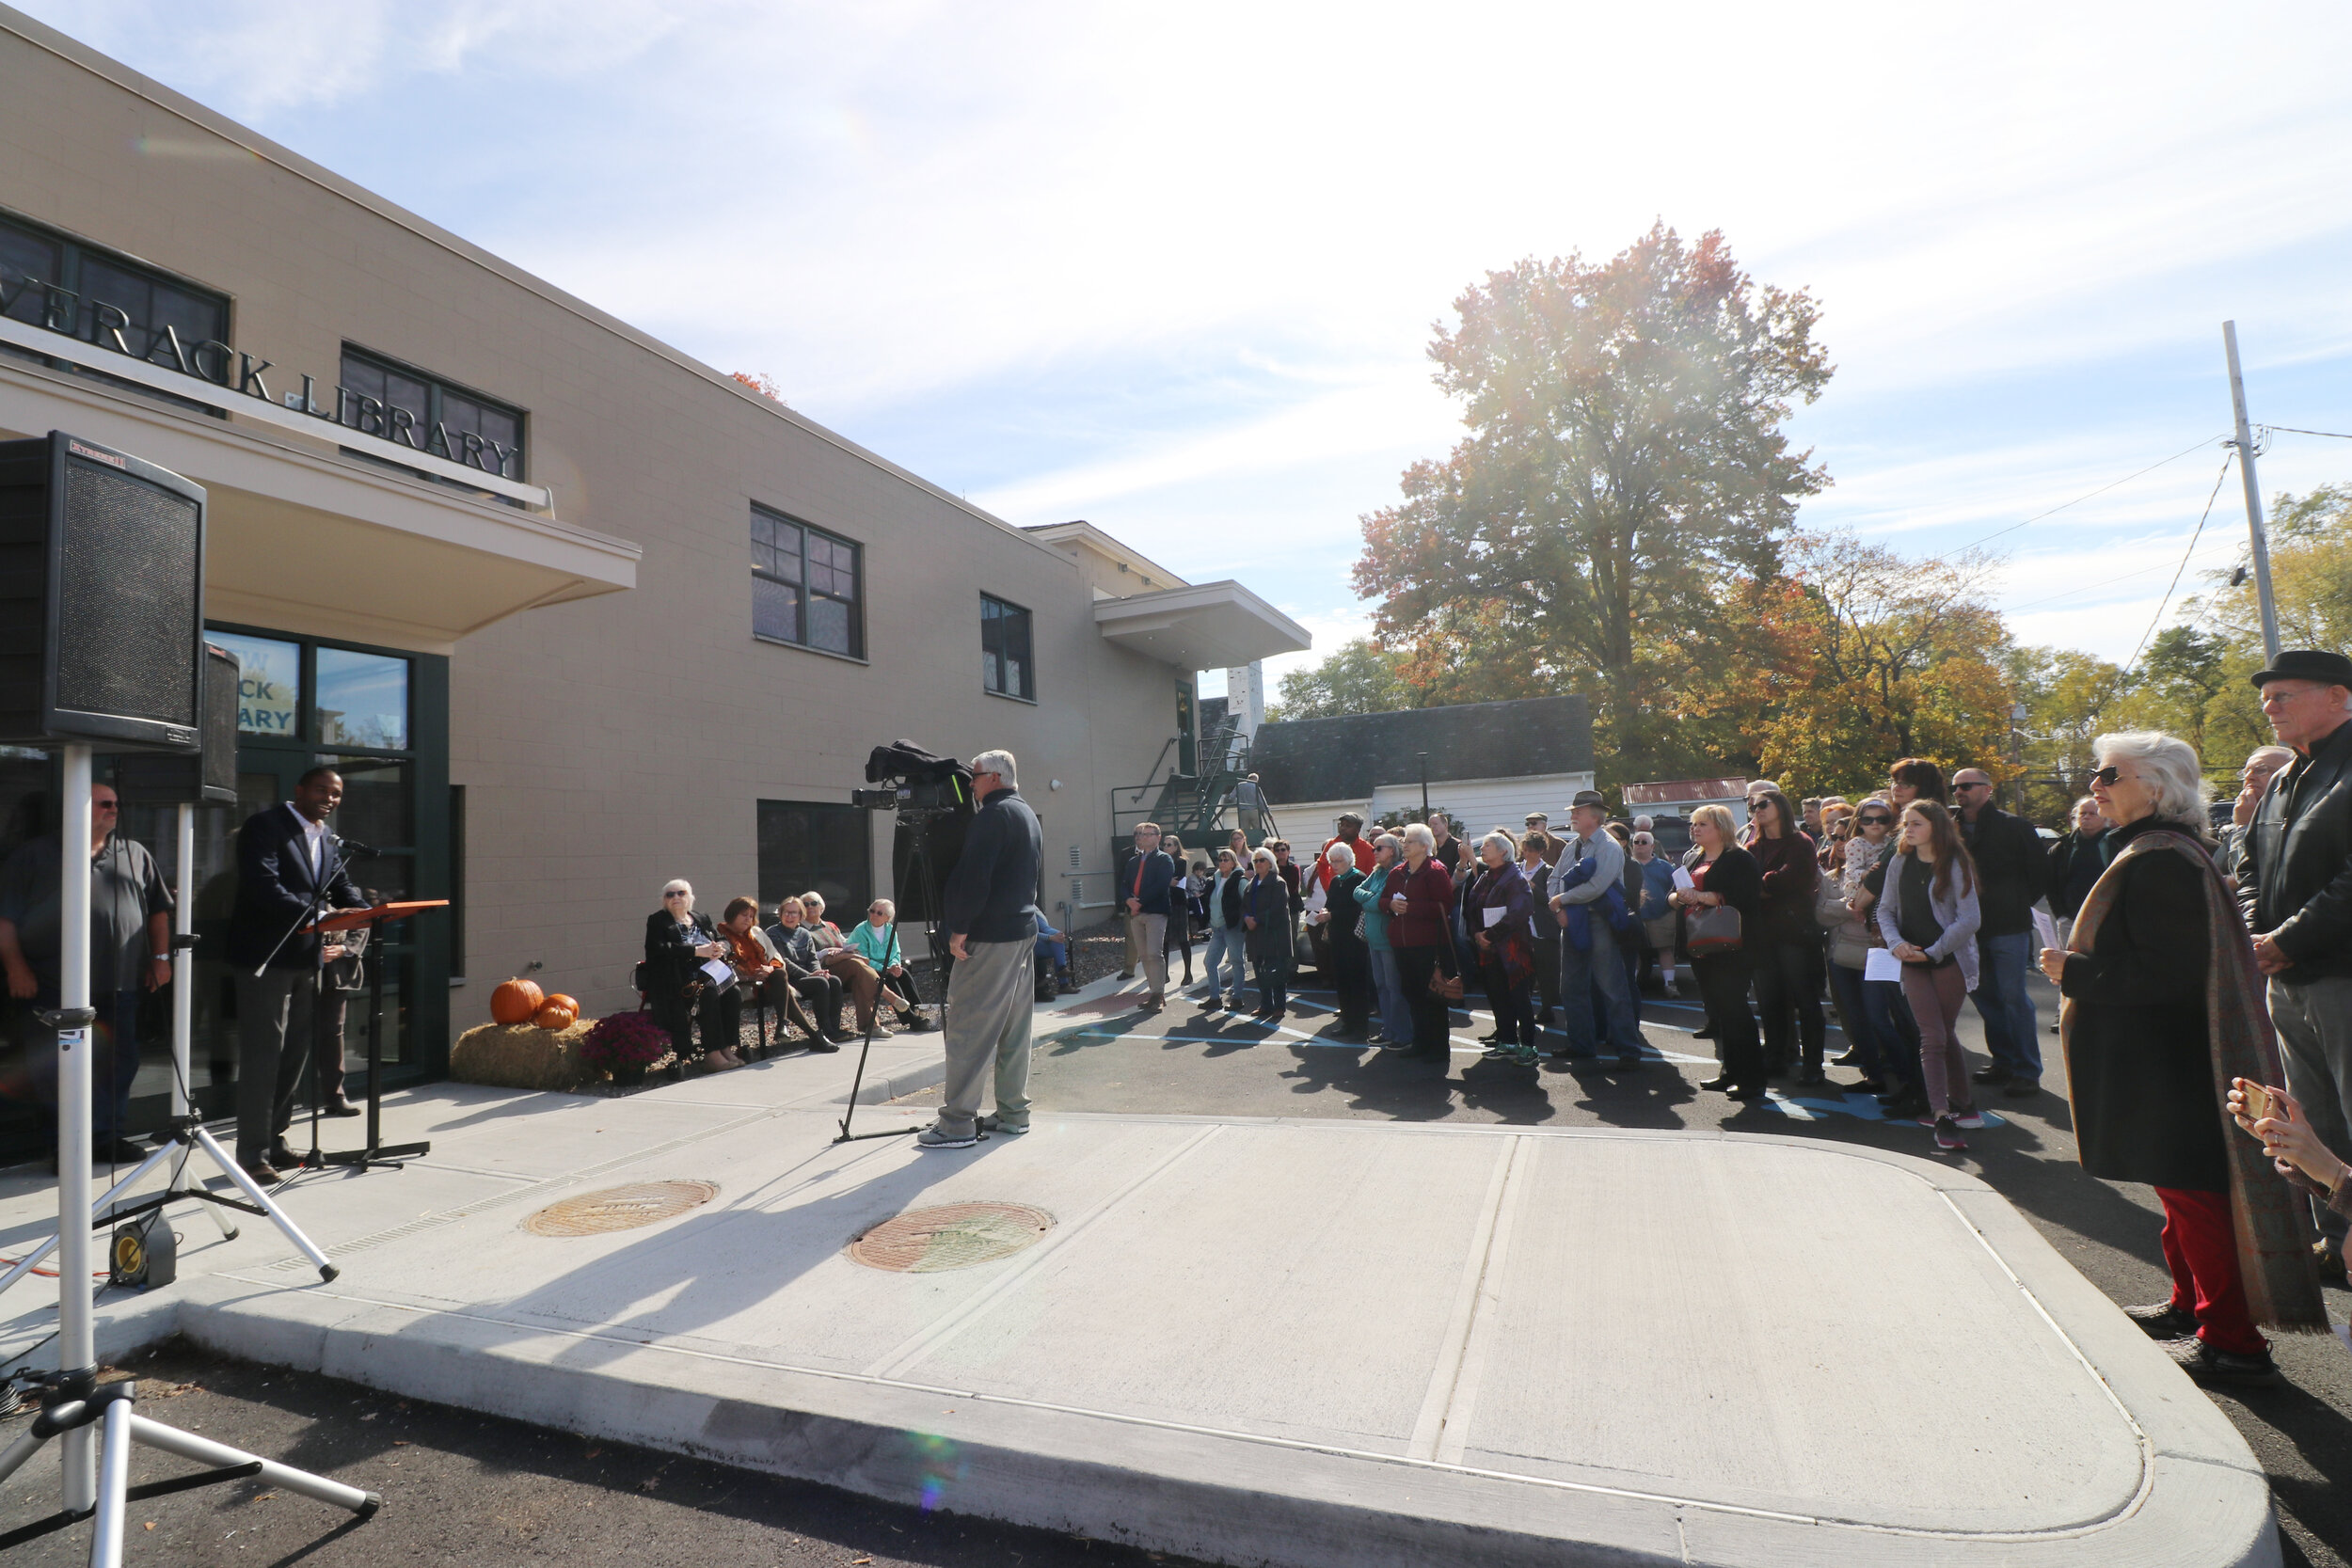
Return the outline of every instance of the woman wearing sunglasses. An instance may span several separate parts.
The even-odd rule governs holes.
[[[669,1032],[679,1062],[697,1060],[693,1038],[695,1016],[701,1015],[701,1065],[716,1069],[741,1066],[732,1050],[739,1041],[725,1036],[726,1018],[699,965],[727,956],[729,945],[719,938],[711,917],[695,910],[691,884],[677,879],[666,884],[661,892],[662,909],[648,916],[644,942],[644,989],[657,1022]]]
[[[2081,1166],[2096,1179],[2153,1185],[2165,1215],[2161,1246],[2173,1281],[2169,1301],[2126,1311],[2194,1377],[2208,1383],[2270,1383],[2279,1373],[2258,1326],[2325,1329],[2328,1320],[2293,1193],[2258,1143],[2228,1133],[2221,1109],[2233,1088],[2280,1083],[2278,1059],[2251,942],[2212,856],[2198,755],[2185,742],[2157,733],[2101,736],[2090,790],[2109,829],[2112,858],[2081,907],[2066,947],[2042,949],[2040,967],[2061,989],[2063,1050]]]

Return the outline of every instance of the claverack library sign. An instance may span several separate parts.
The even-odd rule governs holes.
[[[214,339],[184,341],[172,325],[140,327],[120,306],[83,295],[33,277],[0,275],[0,328],[16,323],[9,313],[29,296],[39,302],[32,325],[75,346],[127,359],[144,372],[132,378],[165,390],[180,391],[154,373],[199,383],[205,388],[256,401],[275,413],[281,404],[264,378],[278,367]],[[284,392],[281,406],[360,436],[512,483],[521,449],[469,432],[452,433],[438,420],[425,428],[410,410],[334,386],[331,402],[321,402],[315,376],[303,372],[299,389]],[[108,368],[98,356],[65,351],[60,343],[55,356],[103,372]],[[6,330],[0,338],[30,348],[26,334]],[[229,407],[218,396],[192,395],[213,406]]]

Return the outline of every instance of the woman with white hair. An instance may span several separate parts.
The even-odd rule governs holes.
[[[1389,941],[1390,913],[1382,894],[1390,875],[1402,863],[1403,841],[1395,833],[1382,833],[1374,841],[1372,863],[1351,895],[1363,913],[1359,928],[1365,943],[1380,1024],[1378,1042],[1387,1049],[1402,1051],[1409,1045],[1412,1034],[1411,1015],[1406,1002],[1395,953]]]
[[[700,1062],[710,1069],[721,1069],[741,1066],[732,1050],[739,1041],[723,1037],[724,1017],[700,964],[725,957],[730,952],[708,914],[695,911],[691,884],[675,879],[661,889],[662,909],[648,916],[644,941],[644,986],[657,1022],[670,1033],[678,1060],[683,1064],[697,1059],[693,1037],[696,1014],[702,1019]]]
[[[1333,872],[1327,890],[1326,909],[1320,912],[1319,926],[1326,933],[1337,995],[1338,1022],[1332,1038],[1348,1043],[1361,1043],[1369,1037],[1374,990],[1369,950],[1361,929],[1362,911],[1354,895],[1366,879],[1350,842],[1337,839],[1324,849],[1322,860]]]
[[[2222,1107],[2235,1080],[2279,1084],[2278,1056],[2251,942],[2210,852],[2199,757],[2188,744],[2164,734],[2126,733],[2099,736],[2090,790],[2109,829],[2112,858],[2081,906],[2066,947],[2043,949],[2040,966],[2062,992],[2061,1033],[2080,1164],[2094,1178],[2153,1185],[2166,1216],[2160,1240],[2174,1285],[2169,1301],[2125,1310],[2199,1381],[2237,1385],[2273,1382],[2279,1374],[2258,1325],[2324,1332],[2328,1323],[2294,1194],[2257,1143],[2228,1135]]]
[[[1450,990],[1458,990],[1459,983],[1451,930],[1454,884],[1444,863],[1435,858],[1436,839],[1428,824],[1406,824],[1402,832],[1404,862],[1389,873],[1380,898],[1391,918],[1386,936],[1396,958],[1400,982],[1412,1020],[1410,1055],[1449,1069],[1451,1064],[1450,1001],[1435,988],[1451,979]]]
[[[1258,1022],[1279,1022],[1287,1013],[1287,980],[1295,958],[1296,896],[1281,875],[1275,852],[1261,846],[1252,854],[1252,878],[1241,895],[1246,950],[1254,967],[1260,997],[1260,1008],[1253,1016]]]
[[[1496,829],[1483,837],[1476,847],[1480,867],[1462,898],[1462,915],[1479,961],[1480,976],[1496,1022],[1486,1055],[1532,1069],[1538,1063],[1538,1039],[1529,995],[1534,979],[1533,938],[1533,902],[1526,879],[1515,863],[1518,848],[1505,830]]]

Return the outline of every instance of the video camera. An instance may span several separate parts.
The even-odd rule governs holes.
[[[887,787],[852,790],[852,804],[869,809],[968,812],[974,807],[973,776],[969,768],[958,760],[934,755],[903,739],[872,749],[865,771],[867,783]]]

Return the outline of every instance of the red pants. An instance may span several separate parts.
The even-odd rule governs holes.
[[[2167,1218],[2161,1233],[2163,1251],[2173,1280],[2172,1305],[2180,1310],[2193,1310],[2200,1322],[2199,1337],[2219,1351],[2250,1354],[2265,1353],[2268,1345],[2251,1320],[2238,1265],[2229,1192],[2154,1188]]]

